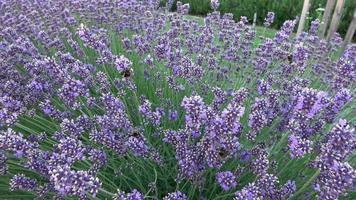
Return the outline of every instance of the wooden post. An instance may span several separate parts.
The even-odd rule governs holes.
[[[307,15],[308,9],[309,11],[310,0],[304,0],[303,8],[300,19],[299,18],[299,23],[297,32],[297,36],[299,36],[302,32],[304,28],[305,22],[305,20]]]
[[[354,12],[353,18],[349,26],[345,37],[342,45],[342,52],[343,52],[348,44],[352,42],[351,41],[356,29],[356,8]]]
[[[336,2],[336,0],[328,0],[324,11],[322,22],[320,29],[319,37],[322,38],[325,36],[326,30],[327,29],[330,17],[331,14],[333,9]]]
[[[253,19],[253,27],[257,26],[256,25],[257,17],[257,13],[255,11]]]
[[[344,0],[337,0],[337,3],[335,9],[330,26],[329,31],[327,37],[328,42],[333,36],[334,34],[337,30],[341,16],[343,7],[344,5]]]

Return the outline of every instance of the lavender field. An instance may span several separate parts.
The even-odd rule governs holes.
[[[0,0],[0,200],[41,199],[187,200],[312,200],[356,199],[356,136],[355,132],[356,112],[355,106],[356,44],[349,44],[344,51],[340,50],[342,39],[336,32],[330,41],[317,37],[321,21],[313,20],[308,31],[295,35],[298,18],[287,20],[279,30],[270,29],[276,16],[272,11],[267,14],[262,27],[252,25],[252,20],[242,16],[237,22],[233,15],[219,13],[219,0],[211,0],[212,11],[205,18],[188,16],[189,4],[177,3],[177,12],[170,12],[171,0],[163,7],[157,0]]]

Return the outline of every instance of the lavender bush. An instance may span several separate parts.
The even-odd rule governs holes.
[[[237,199],[241,200],[276,199],[355,199],[356,162],[355,157],[356,142],[354,101],[356,66],[356,45],[352,44],[340,55],[339,48],[341,40],[337,33],[329,42],[318,37],[319,20],[314,21],[309,31],[296,37],[293,33],[297,20],[287,20],[272,38],[265,36],[276,15],[270,11],[265,19],[265,27],[254,29],[245,16],[236,22],[231,14],[219,14],[219,1],[211,0],[212,12],[204,20],[188,17],[189,5],[177,1],[177,13],[168,13],[166,8],[159,8],[159,1],[115,0],[96,1],[78,0],[46,1],[5,0],[0,2],[0,142],[0,199],[104,199],[127,200],[155,199],[174,200],[197,199]]]

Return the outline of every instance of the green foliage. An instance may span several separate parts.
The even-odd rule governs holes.
[[[220,6],[219,10],[223,13],[234,13],[235,19],[239,19],[241,15],[242,16],[246,16],[252,21],[255,12],[257,15],[257,24],[262,25],[265,17],[268,11],[272,11],[276,13],[275,21],[272,27],[278,29],[282,25],[284,21],[295,18],[295,17],[300,15],[302,10],[303,4],[303,0],[220,0]],[[338,30],[342,34],[340,35],[345,35],[348,27],[352,19],[354,10],[356,9],[356,0],[345,0],[345,4]],[[205,15],[211,11],[210,4],[210,0],[182,0],[183,3],[190,3],[190,14],[197,15]],[[323,14],[316,10],[319,8],[325,8],[327,0],[311,0],[311,5],[308,17],[311,19],[315,19],[320,18],[320,14]],[[176,9],[175,4],[172,9],[174,10]],[[353,40],[356,41],[356,36],[354,36]],[[163,0],[164,3],[167,0]]]

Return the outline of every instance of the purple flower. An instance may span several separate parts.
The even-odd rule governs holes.
[[[207,117],[206,112],[206,108],[205,104],[200,96],[194,96],[190,97],[184,97],[182,102],[181,105],[186,111],[185,119],[187,127],[191,131],[193,135],[198,136],[200,135],[200,128],[205,122]]]
[[[183,4],[179,1],[177,1],[177,12],[183,15],[187,15],[189,13],[190,5],[188,4],[181,5]]]
[[[292,134],[292,135],[289,136],[288,143],[289,148],[291,157],[294,158],[300,158],[304,156],[305,154],[310,153],[311,153],[312,149],[312,146],[313,142],[309,140]]]
[[[130,60],[122,55],[119,57],[115,57],[114,64],[117,70],[121,73],[131,69],[132,63]]]
[[[269,82],[267,81],[262,80],[258,80],[257,83],[258,88],[257,89],[259,94],[262,95],[266,94],[269,90],[271,86]]]
[[[266,151],[264,150],[259,150],[257,156],[257,157],[253,162],[251,167],[253,171],[256,175],[262,175],[266,173],[268,169],[269,165],[268,155]]]
[[[317,195],[319,200],[325,199],[329,199],[333,198],[336,199],[344,193],[345,193],[347,189],[352,187],[355,179],[356,177],[356,172],[347,162],[343,163],[338,163],[340,162],[335,161],[333,165],[325,170],[322,170],[320,174],[317,178],[317,182],[320,184],[321,188],[320,187],[321,192]]]
[[[283,186],[281,189],[281,191],[282,195],[286,198],[291,197],[296,191],[296,182],[294,181],[288,180]]]
[[[84,128],[80,126],[76,123],[75,123],[73,119],[69,120],[68,118],[65,118],[60,125],[63,132],[64,132],[74,137],[78,137],[83,133],[84,129]]]
[[[320,23],[319,19],[315,19],[317,20],[312,21],[310,26],[309,33],[309,34],[313,36],[317,36],[318,32],[318,30]]]
[[[339,121],[334,127],[326,136],[326,138],[327,142],[322,145],[321,150],[320,156],[326,159],[324,163],[327,164],[325,163],[333,164],[329,161],[335,160],[341,162],[341,161],[345,161],[347,157],[351,155],[353,151],[356,146],[356,137],[355,133],[354,135],[355,129],[348,121],[344,119],[340,119]]]
[[[306,66],[306,61],[307,61],[309,57],[309,53],[303,43],[299,43],[298,45],[297,43],[294,51],[293,54],[293,62],[296,66],[298,69],[300,73],[304,73]]]
[[[177,192],[173,192],[168,194],[164,197],[163,196],[163,200],[186,200],[188,199],[186,195],[183,193],[179,191],[175,191]]]
[[[242,190],[236,192],[235,195],[235,199],[238,200],[250,200],[259,199],[261,198],[259,188],[253,183],[249,183],[249,184],[245,186]]]
[[[265,198],[269,197],[272,199],[276,199],[274,198],[279,197],[280,194],[278,190],[277,184],[279,183],[278,179],[275,175],[266,173],[265,174],[261,174],[261,176],[257,179],[256,184],[256,185],[259,189],[260,194]]]
[[[133,153],[136,156],[146,156],[148,153],[148,149],[149,149],[143,136],[139,135],[135,136],[130,136],[127,140],[125,144]]]
[[[133,192],[127,193],[126,193],[118,189],[118,190],[114,197],[113,196],[113,200],[142,200],[144,199],[144,195],[142,194],[137,190],[135,189],[131,191]]]
[[[262,128],[266,126],[268,122],[268,102],[266,99],[262,98],[256,98],[255,102],[252,106],[252,110],[249,116],[248,124],[251,129],[248,135],[248,139],[251,140],[255,140],[256,136]]]
[[[164,114],[164,110],[161,108],[157,107],[155,111],[151,111],[152,109],[152,103],[147,99],[143,98],[142,100],[142,104],[139,107],[139,112],[148,120],[153,124],[157,126],[161,123],[161,119]]]
[[[94,166],[92,166],[96,169],[98,169],[105,166],[106,165],[108,161],[107,162],[107,157],[105,151],[97,149],[91,148],[88,153],[89,157],[88,159],[92,162],[94,163]]]
[[[51,168],[50,175],[50,181],[54,184],[54,189],[62,195],[83,195],[88,193],[94,196],[97,194],[98,190],[101,186],[101,183],[98,178],[91,175],[86,171],[72,171],[68,165],[62,166],[58,165],[52,169]]]
[[[5,131],[1,131],[0,134],[0,149],[11,151],[16,153],[14,154],[19,158],[26,156],[30,154],[38,148],[38,144],[36,143],[31,143],[24,138],[22,134],[19,134],[14,131],[10,128],[9,128]]]
[[[127,194],[127,200],[143,200],[144,198],[144,197],[139,191],[134,189],[133,191]]]
[[[244,101],[247,99],[248,95],[248,90],[244,88],[239,89],[237,92],[232,93],[233,98],[232,101],[234,104],[243,105]]]
[[[189,137],[188,133],[184,130],[175,131],[173,130],[167,130],[165,131],[164,132],[164,136],[163,141],[166,142],[170,143],[175,146],[176,145],[178,145],[180,143],[185,143],[187,142]]]
[[[251,153],[247,150],[242,150],[240,154],[241,160],[244,162],[249,162],[250,161],[252,157]]]
[[[340,119],[338,123],[330,132],[326,137],[325,142],[321,144],[320,154],[312,164],[313,168],[319,168],[320,173],[315,182],[316,187],[315,188],[319,194],[317,199],[327,199],[332,198],[337,199],[341,195],[346,192],[347,189],[353,186],[353,183],[356,177],[356,172],[346,161],[348,156],[350,156],[355,148],[355,144],[356,138],[354,132],[354,127],[350,127],[350,126],[346,120]]]
[[[213,89],[214,96],[214,100],[212,104],[213,104],[214,109],[218,110],[220,106],[221,105],[226,102],[227,98],[227,95],[225,91],[220,88],[217,87]]]
[[[94,130],[93,129],[90,133],[89,137],[91,141],[101,144],[111,149],[116,153],[120,155],[122,155],[126,153],[127,151],[127,147],[125,144],[125,137],[121,134],[116,133],[109,130],[100,131]]]
[[[217,11],[219,7],[219,0],[211,0],[211,8],[215,11]]]
[[[170,110],[168,116],[169,116],[169,120],[172,121],[176,121],[178,116],[178,114],[176,110]]]
[[[89,30],[85,25],[81,24],[80,25],[78,29],[77,28],[77,33],[80,39],[83,41],[84,45],[90,47],[94,49],[105,49],[105,44],[101,41],[100,40],[99,35],[95,33],[94,32]]]
[[[269,27],[273,22],[275,17],[275,13],[273,12],[268,12],[266,18],[264,20],[264,25],[265,27]]]
[[[216,177],[217,181],[222,188],[226,191],[235,188],[237,185],[236,178],[233,174],[233,173],[229,171],[224,171],[226,172],[220,172],[216,174]]]
[[[67,78],[62,86],[59,91],[59,95],[65,102],[65,103],[74,108],[79,108],[79,104],[77,101],[79,97],[84,96],[89,96],[89,92],[86,86],[82,81],[73,79],[74,78]]]
[[[37,181],[28,177],[27,177],[23,174],[17,174],[11,178],[10,183],[10,190],[12,191],[17,190],[34,191],[38,187],[37,182]]]
[[[179,169],[178,176],[178,180],[184,178],[190,179],[194,179],[198,174],[198,173],[204,169],[203,167],[200,159],[203,152],[199,149],[195,147],[190,147],[186,144],[183,144],[179,143],[176,148],[176,155],[178,162]]]

